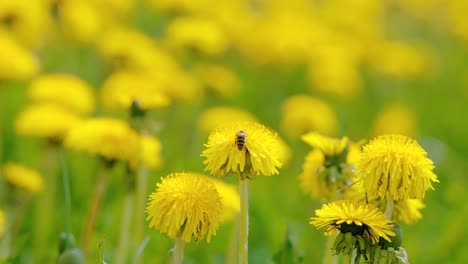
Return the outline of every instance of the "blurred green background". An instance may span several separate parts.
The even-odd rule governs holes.
[[[169,107],[149,112],[151,120],[161,122],[162,128],[156,136],[162,141],[163,168],[150,171],[148,195],[160,178],[174,172],[188,171],[203,172],[202,151],[208,136],[198,129],[198,120],[203,111],[213,106],[231,106],[241,108],[255,115],[261,123],[274,129],[290,146],[292,155],[288,164],[272,177],[256,177],[251,181],[250,210],[249,259],[251,263],[271,263],[273,255],[283,248],[288,230],[296,251],[304,256],[304,263],[319,263],[323,257],[325,237],[308,223],[315,210],[321,207],[321,202],[312,199],[300,189],[298,178],[304,158],[310,148],[297,137],[287,137],[281,124],[286,113],[282,112],[282,104],[290,95],[307,94],[326,102],[336,112],[338,127],[332,136],[349,136],[352,140],[371,139],[376,135],[374,125],[380,114],[391,104],[403,104],[415,114],[413,137],[417,138],[435,164],[440,183],[435,184],[435,190],[427,193],[422,220],[413,225],[402,225],[404,237],[403,244],[412,263],[463,263],[468,257],[467,229],[464,219],[468,214],[466,198],[468,149],[468,122],[468,25],[466,17],[468,6],[464,1],[351,1],[347,4],[337,1],[295,1],[288,3],[277,1],[228,1],[222,4],[211,1],[101,1],[93,8],[100,18],[102,5],[113,6],[113,2],[128,2],[129,8],[111,21],[143,32],[161,46],[187,73],[197,62],[212,63],[226,66],[234,72],[241,85],[233,96],[222,96],[205,92],[205,96],[188,100],[175,99]],[[96,47],[93,40],[83,39],[69,27],[86,27],[79,22],[91,21],[84,14],[81,21],[67,25],[66,13],[60,13],[62,6],[72,1],[60,1],[39,1],[50,8],[51,24],[42,34],[40,45],[23,44],[40,60],[40,70],[28,78],[0,78],[1,162],[16,161],[45,173],[59,173],[58,164],[44,164],[48,149],[46,141],[18,136],[13,127],[15,117],[27,103],[26,89],[32,77],[42,74],[59,72],[73,74],[88,82],[98,94],[102,84],[114,68]],[[102,242],[104,259],[111,264],[116,253],[126,179],[123,166],[117,166],[113,171],[97,220],[89,263],[98,263],[98,244]],[[66,150],[66,160],[71,177],[72,199],[72,229],[78,241],[99,166],[97,159],[88,155]],[[169,24],[180,17],[201,17],[220,24],[226,31],[227,47],[221,52],[207,54],[185,43],[172,43],[168,32]],[[320,89],[320,82],[310,81],[310,71],[324,66],[339,72],[343,65],[329,66],[328,62],[344,62],[349,57],[329,55],[329,46],[339,45],[339,50],[353,50],[357,63],[352,59],[360,80],[355,95],[340,95],[332,90]],[[221,226],[210,244],[203,242],[187,244],[184,263],[225,263],[225,254],[235,225],[232,221]],[[35,199],[42,194],[33,195],[25,210],[25,217],[11,250],[15,263],[47,263],[38,261],[31,234],[37,227],[38,208]],[[139,263],[167,263],[172,242],[169,238],[145,227],[145,234],[150,238]],[[63,193],[59,187],[56,194],[57,202],[53,215],[42,215],[54,223],[49,241],[41,249],[49,261],[58,255],[58,236],[65,229]],[[387,40],[419,44],[414,47],[418,55],[393,53],[382,44]],[[315,22],[333,32],[340,31],[339,36],[317,40],[317,35],[309,36],[308,32],[316,30]],[[112,112],[98,107],[94,115],[125,118],[125,112]],[[393,57],[397,62],[395,74],[391,74],[375,65],[388,63]],[[423,60],[410,75],[405,73],[405,66],[413,63],[414,56]],[[7,14],[0,4],[0,25],[5,28]],[[338,72],[327,76],[331,80],[342,78]],[[337,85],[345,90],[347,85],[353,85],[344,80]],[[129,256],[134,256],[137,245],[134,241]],[[5,193],[8,185],[2,180],[0,190]],[[313,37],[313,41],[300,43],[303,38]],[[234,184],[236,179],[225,179]],[[310,18],[313,23],[302,22]],[[204,30],[193,33],[203,35]],[[309,115],[321,115],[312,111]]]

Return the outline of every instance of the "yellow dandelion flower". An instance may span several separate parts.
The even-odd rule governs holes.
[[[357,168],[357,173],[362,179],[360,182],[370,198],[380,198],[396,200],[417,199],[423,199],[426,191],[433,188],[431,182],[438,182],[437,176],[433,172],[434,166],[432,161],[428,158],[425,150],[414,140],[405,136],[399,135],[384,135],[374,139],[364,146],[361,158]]]
[[[104,83],[101,89],[101,99],[104,107],[111,110],[124,109],[129,109],[134,101],[138,101],[138,105],[142,110],[146,110],[168,106],[170,103],[170,99],[157,84],[157,80],[148,74],[134,71],[120,71],[118,72],[114,72]]]
[[[125,122],[117,119],[107,118],[91,118],[80,123],[71,129],[65,139],[64,143],[66,147],[78,151],[83,151],[91,154],[95,154],[111,160],[115,159],[128,161],[132,161],[136,157],[138,157],[140,148],[140,138],[138,133],[134,130]]]
[[[393,215],[392,219],[403,222],[407,224],[413,224],[419,221],[422,217],[422,215],[420,211],[421,209],[425,208],[425,204],[419,199],[408,199],[406,200],[396,201],[394,207]]]
[[[316,217],[311,218],[310,224],[314,225],[318,229],[324,232],[328,236],[332,234],[336,229],[343,233],[351,232],[353,236],[361,235],[369,242],[373,244],[377,243],[381,237],[389,242],[391,241],[389,237],[396,235],[392,230],[393,224],[391,221],[387,220],[384,214],[376,208],[371,205],[348,200],[342,200],[324,205],[321,209],[316,210]]]
[[[205,169],[213,174],[220,176],[227,175],[234,173],[242,175],[247,174],[270,176],[274,174],[278,174],[277,168],[282,166],[279,157],[278,143],[276,135],[262,125],[252,122],[234,122],[236,123],[226,124],[213,131],[210,135],[205,149],[202,154],[206,159],[203,163],[207,165]]]
[[[337,116],[332,108],[326,103],[320,100],[310,96],[302,94],[298,94],[289,97],[283,102],[281,110],[281,128],[289,138],[299,138],[301,135],[310,131],[316,131],[328,135],[336,133],[338,126]]]
[[[36,74],[39,70],[39,61],[37,57],[30,51],[23,47],[8,33],[0,29],[0,57],[2,58],[0,61],[0,80],[13,79],[27,79],[31,77]]]
[[[141,136],[141,137],[140,160],[141,164],[147,168],[154,169],[154,168],[158,168],[162,165],[163,161],[161,154],[162,147],[161,143],[157,138],[148,136]]]
[[[97,5],[92,1],[61,1],[58,5],[60,16],[60,20],[63,32],[70,37],[81,42],[88,43],[92,43],[102,30],[103,24],[103,20]]]
[[[291,149],[284,139],[279,136],[277,136],[278,148],[278,159],[283,165],[287,165],[291,159],[292,153]]]
[[[51,74],[43,75],[31,81],[27,91],[27,94],[30,100],[34,102],[46,102],[55,103],[78,113],[86,115],[91,113],[94,111],[95,105],[93,90],[86,82],[74,76],[66,74]]]
[[[207,89],[211,92],[217,95],[224,97],[232,97],[236,95],[240,92],[240,88],[241,84],[239,79],[234,72],[225,66],[221,65],[211,64],[202,64],[196,66],[194,70],[194,74]]]
[[[157,183],[157,190],[150,195],[149,203],[146,210],[149,223],[149,227],[153,227],[161,232],[166,234],[171,238],[176,238],[178,235],[182,241],[189,242],[193,236],[197,242],[201,240],[206,236],[209,243],[212,236],[216,234],[216,231],[219,225],[219,218],[222,212],[222,201],[213,183],[208,179],[200,175],[188,173],[175,173],[161,179],[161,183]]]
[[[43,138],[54,140],[62,140],[71,128],[77,124],[80,120],[79,116],[62,107],[53,104],[45,103],[40,104],[28,105],[23,111],[19,113],[15,120],[14,126],[17,133],[24,136]]]
[[[184,48],[197,51],[203,54],[214,56],[221,54],[227,49],[228,43],[226,34],[221,27],[221,25],[212,20],[194,17],[180,17],[171,21],[167,28],[166,40],[168,44],[176,48]]]
[[[41,192],[44,188],[44,184],[42,176],[35,170],[26,167],[16,163],[8,162],[2,166],[2,170],[4,178],[12,185],[14,186],[32,193],[36,193]]]
[[[373,129],[374,135],[395,134],[410,135],[414,136],[417,130],[417,126],[416,121],[417,121],[416,114],[414,110],[404,105],[399,104],[395,104],[389,106],[382,111],[378,116],[374,123]]]
[[[240,121],[245,121],[256,122],[257,118],[249,112],[240,108],[223,106],[214,107],[204,110],[201,114],[198,121],[198,128],[203,132],[208,134],[209,133],[221,125],[232,122],[233,120]]]

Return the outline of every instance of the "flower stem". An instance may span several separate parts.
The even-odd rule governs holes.
[[[390,220],[392,219],[392,215],[394,207],[394,200],[390,198],[390,199],[387,200],[385,214],[387,219]]]
[[[63,151],[60,154],[60,161],[62,169],[63,186],[65,202],[65,210],[66,208],[65,220],[66,228],[65,226],[66,233],[71,234],[71,197],[70,182],[67,168]]]
[[[143,231],[145,226],[144,222],[145,212],[145,208],[147,196],[146,194],[147,190],[148,178],[148,171],[146,167],[140,166],[138,171],[137,178],[137,189],[136,198],[135,227],[135,231],[134,240],[136,243],[140,243],[143,237]]]
[[[177,235],[176,239],[172,254],[172,264],[182,264],[183,259],[184,255],[184,250],[185,242],[178,236]]]
[[[88,247],[91,234],[94,228],[95,223],[97,214],[97,212],[99,209],[103,195],[107,186],[107,171],[103,168],[99,174],[97,179],[96,188],[88,211],[86,220],[82,235],[82,242],[81,247],[85,255],[87,255]]]
[[[239,227],[239,221],[236,221],[232,227],[232,231],[231,231],[227,248],[227,250],[225,258],[225,263],[228,264],[232,264],[237,263],[237,254],[236,256],[237,250],[237,243],[240,225]]]
[[[246,178],[240,179],[239,183],[240,205],[240,227],[239,250],[239,263],[246,264],[248,263],[248,226],[249,222],[248,205],[248,182]]]
[[[351,264],[352,262],[352,255],[350,254],[344,254],[344,263],[347,264]]]
[[[337,264],[338,262],[338,255],[334,255],[331,250],[335,239],[337,238],[336,233],[331,234],[333,235],[327,236],[327,237],[325,245],[325,250],[323,260],[323,264]]]
[[[124,201],[124,207],[120,232],[120,239],[117,252],[116,260],[115,264],[120,264],[127,263],[127,257],[129,241],[129,231],[131,223],[131,219],[133,208],[133,201],[134,191],[128,191],[125,196]]]

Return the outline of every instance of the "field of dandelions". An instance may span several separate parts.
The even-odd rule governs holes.
[[[465,263],[468,256],[466,188],[468,168],[468,2],[464,0],[389,0],[313,1],[115,0],[0,0],[0,263],[260,263]]]

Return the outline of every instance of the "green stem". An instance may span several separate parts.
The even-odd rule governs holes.
[[[139,244],[143,237],[143,232],[145,225],[144,221],[145,217],[145,209],[147,196],[148,172],[147,168],[143,166],[140,166],[138,171],[137,180],[136,208],[135,231],[134,241]]]
[[[237,243],[239,230],[240,226],[238,225],[240,224],[237,220],[232,227],[232,229],[229,240],[225,259],[225,263],[228,264],[232,264],[237,263]]]
[[[62,151],[60,156],[60,160],[62,169],[63,187],[64,192],[65,204],[66,213],[65,216],[65,221],[66,227],[65,229],[67,234],[71,234],[71,196],[70,183],[68,171],[63,151]]]
[[[120,264],[127,263],[127,256],[129,244],[129,231],[131,223],[131,218],[133,211],[133,201],[134,191],[128,191],[124,199],[124,207],[120,232],[120,239],[116,259],[116,264]]]
[[[394,206],[394,200],[390,198],[388,200],[387,198],[386,207],[385,214],[387,219],[390,220],[392,219],[392,217]]]
[[[323,260],[323,264],[337,264],[338,262],[338,255],[334,255],[332,252],[332,247],[335,240],[337,236],[337,233],[333,233],[332,235],[328,236],[327,237],[325,245],[325,250]]]
[[[352,255],[350,254],[344,254],[344,263],[347,264],[351,264],[352,262]]]
[[[239,263],[246,264],[248,263],[248,226],[249,222],[248,205],[248,180],[244,178],[245,179],[240,179],[239,184],[240,206],[240,226],[239,249]]]
[[[176,239],[172,254],[172,264],[182,264],[183,259],[184,255],[184,250],[185,242],[178,236]]]

